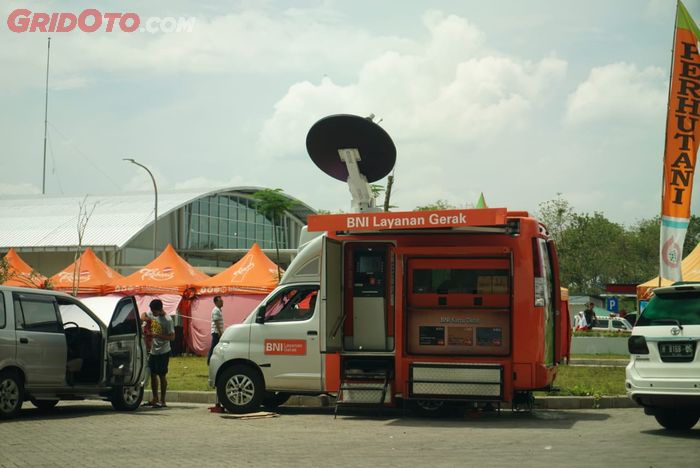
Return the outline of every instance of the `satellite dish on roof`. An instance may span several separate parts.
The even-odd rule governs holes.
[[[324,172],[334,178],[348,183],[352,197],[352,206],[355,211],[381,211],[375,207],[369,183],[379,180],[389,174],[393,168],[396,160],[396,149],[389,134],[372,120],[373,115],[367,118],[346,114],[327,116],[315,123],[308,132],[306,140],[307,150],[313,162]]]

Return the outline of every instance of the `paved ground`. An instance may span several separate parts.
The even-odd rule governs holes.
[[[455,466],[547,466],[684,467],[697,466],[700,458],[700,424],[686,435],[674,435],[660,429],[652,417],[644,416],[640,409],[559,410],[537,410],[532,414],[504,412],[500,414],[487,413],[450,419],[419,419],[394,413],[381,416],[346,411],[335,420],[327,408],[284,408],[278,418],[240,420],[207,412],[206,405],[174,403],[167,409],[142,409],[134,413],[115,413],[108,403],[96,402],[62,402],[51,414],[41,414],[28,404],[18,419],[0,423],[0,466],[113,466],[117,467],[154,466],[285,466],[391,466],[412,467]]]

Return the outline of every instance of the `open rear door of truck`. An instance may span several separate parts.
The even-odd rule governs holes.
[[[568,305],[568,290],[561,287],[558,267],[553,269],[555,280],[555,344],[555,364],[565,360],[568,363],[570,357],[571,327]],[[554,242],[550,240],[548,243],[548,248],[551,260],[554,266],[558,266],[558,257]]]
[[[339,352],[342,348],[342,327],[345,317],[343,310],[342,291],[342,244],[325,236],[324,240],[321,261],[321,284],[320,293],[321,297],[320,308],[320,347],[322,353],[331,352]]]

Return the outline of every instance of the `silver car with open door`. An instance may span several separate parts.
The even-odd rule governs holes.
[[[30,400],[39,409],[50,410],[62,399],[102,398],[109,400],[117,410],[133,410],[139,407],[143,396],[146,361],[146,354],[135,300],[131,297],[103,297],[80,300],[61,292],[0,286],[0,418],[10,418],[18,414],[24,401]]]

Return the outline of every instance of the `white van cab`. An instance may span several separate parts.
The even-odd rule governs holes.
[[[147,359],[134,297],[97,297],[82,301],[61,292],[14,287],[0,286],[0,419],[18,415],[24,401],[29,400],[36,407],[46,410],[53,408],[61,399],[80,399],[90,397],[99,397],[110,401],[116,410],[136,410],[142,401]]]
[[[626,369],[626,388],[629,397],[645,409],[645,413],[654,416],[660,425],[671,430],[686,430],[692,428],[700,418],[700,357],[697,352],[700,335],[700,283],[694,284],[681,284],[654,289],[654,295],[637,321],[628,342],[630,361]]]
[[[319,348],[319,313],[316,300],[320,286],[320,250],[323,239],[318,237],[299,249],[297,257],[287,270],[280,285],[240,324],[232,325],[225,330],[211,357],[209,368],[209,385],[217,388],[219,399],[228,411],[240,413],[253,412],[261,405],[273,409],[286,402],[291,394],[302,394],[315,395],[323,393],[322,378],[323,357]]]

